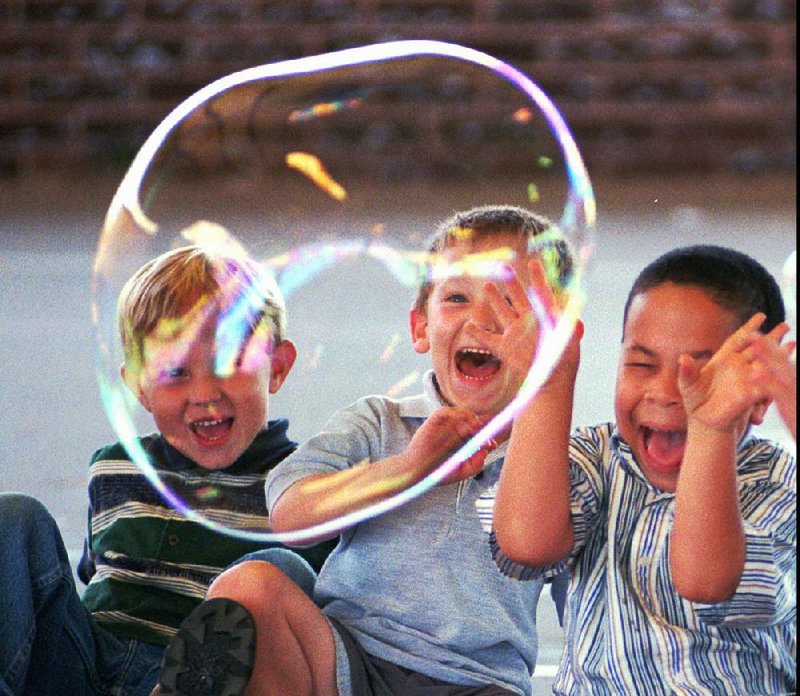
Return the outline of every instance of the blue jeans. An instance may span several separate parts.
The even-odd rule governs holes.
[[[31,497],[19,494],[0,494],[0,696],[148,696],[156,684],[164,647],[130,639],[120,639],[95,623],[81,601],[74,583],[67,553],[55,521],[43,505]]]

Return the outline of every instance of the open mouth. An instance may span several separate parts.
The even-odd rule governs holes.
[[[686,440],[686,432],[682,430],[660,430],[642,426],[644,448],[650,465],[659,470],[668,471],[679,468],[683,458]]]
[[[455,363],[459,373],[469,380],[487,380],[494,376],[500,369],[501,365],[501,361],[488,350],[477,348],[468,348],[457,351],[455,358]]]
[[[202,443],[212,445],[217,443],[226,437],[233,425],[234,419],[231,417],[223,419],[212,419],[195,421],[190,424],[191,429]]]

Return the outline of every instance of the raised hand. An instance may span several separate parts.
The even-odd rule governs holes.
[[[796,376],[796,341],[792,340],[782,343],[790,329],[787,323],[781,323],[767,334],[757,333],[751,334],[748,339],[754,360],[750,374],[750,378],[754,386],[763,391],[776,405],[780,415],[792,436],[796,440],[796,409],[797,399]]]
[[[749,413],[751,408],[766,397],[765,389],[751,379],[755,357],[750,343],[765,319],[764,313],[757,313],[729,337],[712,357],[704,365],[690,355],[681,355],[679,362],[678,384],[688,418],[716,431],[734,432],[741,425],[741,419]]]
[[[517,377],[521,383],[529,371],[546,331],[555,326],[561,316],[562,308],[547,280],[540,258],[534,254],[529,260],[527,266],[529,285],[529,293],[510,266],[507,270],[507,275],[502,287],[496,282],[486,283],[486,292],[492,310],[497,318],[500,332],[484,338],[492,349]],[[579,345],[583,332],[583,324],[578,322],[572,338],[565,348],[554,372],[564,371],[573,379],[579,362]]]

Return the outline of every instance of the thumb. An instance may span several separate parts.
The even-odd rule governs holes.
[[[678,384],[680,392],[690,387],[699,379],[700,369],[698,362],[691,356],[683,353],[679,358],[678,368]]]

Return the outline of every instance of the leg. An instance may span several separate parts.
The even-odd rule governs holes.
[[[91,619],[81,603],[74,584],[68,557],[56,523],[44,507],[35,499],[19,494],[0,494],[0,618],[0,695],[25,694],[90,693],[97,684],[95,677],[95,630]]]
[[[208,600],[234,600],[234,602],[207,601],[186,620],[178,634],[167,649],[160,682],[162,695],[191,693],[177,688],[179,680],[197,690],[197,665],[228,664],[227,674],[216,674],[205,681],[214,683],[207,693],[216,696],[270,696],[293,695],[336,696],[335,649],[332,632],[327,620],[302,588],[275,565],[259,560],[247,560],[225,571],[212,584],[207,595]],[[249,637],[254,626],[256,633],[251,677],[245,689],[239,674],[243,662],[246,670],[248,660],[242,646],[252,642]]]

